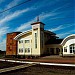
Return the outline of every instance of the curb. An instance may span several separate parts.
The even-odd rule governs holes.
[[[0,59],[0,61],[4,61],[11,62],[22,63],[35,64],[46,65],[59,66],[64,66],[71,67],[75,67],[75,64],[64,64],[54,63],[50,63],[38,62],[32,62],[26,61],[22,61],[10,60]]]

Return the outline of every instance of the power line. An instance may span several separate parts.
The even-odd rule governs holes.
[[[21,5],[26,3],[32,0],[28,0],[26,1],[25,1],[14,6],[4,10],[0,12],[0,14],[5,12],[11,9]]]

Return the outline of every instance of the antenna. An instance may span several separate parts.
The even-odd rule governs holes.
[[[39,22],[39,16],[37,16],[37,22]]]

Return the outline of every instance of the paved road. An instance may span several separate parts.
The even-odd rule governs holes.
[[[28,67],[35,65],[37,64],[22,64],[24,65],[20,65],[18,66],[12,67],[1,69],[0,68],[0,73],[6,72],[14,70],[20,69]]]

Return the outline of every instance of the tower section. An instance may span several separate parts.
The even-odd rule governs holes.
[[[31,24],[32,26],[32,55],[35,56],[41,56],[43,54],[44,48],[44,26],[45,24],[41,22],[36,22]]]

